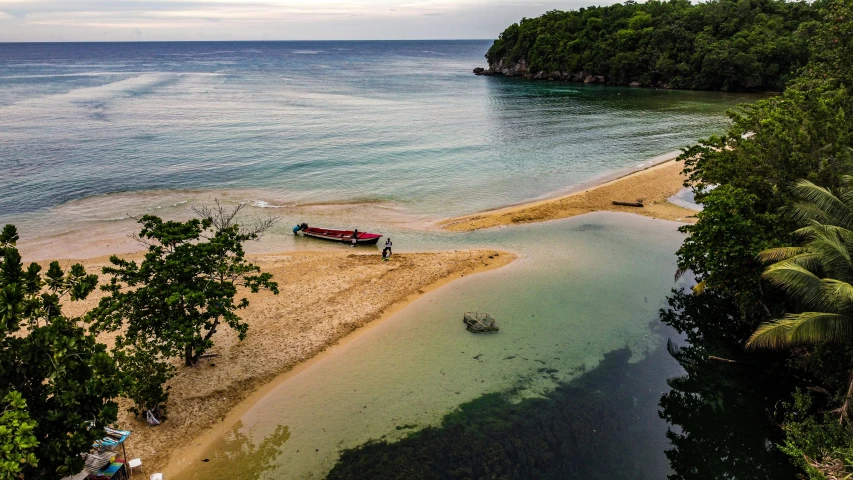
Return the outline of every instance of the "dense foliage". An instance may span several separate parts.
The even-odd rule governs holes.
[[[36,467],[38,462],[34,452],[38,442],[33,432],[37,424],[30,417],[26,407],[26,402],[18,391],[10,391],[0,402],[1,411],[0,416],[0,480],[9,480],[20,477],[25,467]]]
[[[80,453],[88,451],[93,441],[103,436],[103,427],[116,421],[117,405],[113,400],[122,390],[123,380],[105,346],[77,325],[78,319],[64,317],[61,308],[61,299],[82,300],[95,288],[97,278],[86,273],[81,265],[75,264],[65,271],[54,261],[43,274],[41,265],[32,263],[25,269],[15,243],[18,237],[14,227],[6,226],[0,235],[0,363],[0,398],[4,399],[5,412],[0,419],[0,432],[12,432],[0,436],[0,453],[4,462],[15,457],[19,463],[19,474],[27,478],[56,479],[79,472],[84,464]]]
[[[244,229],[233,221],[240,208],[228,212],[219,204],[213,208],[196,209],[201,218],[182,222],[165,222],[154,216],[143,216],[141,237],[149,242],[149,251],[141,266],[112,256],[111,283],[103,287],[108,293],[98,308],[79,318],[69,318],[62,313],[63,302],[83,300],[96,288],[99,279],[77,263],[64,270],[57,261],[50,263],[46,271],[36,262],[25,267],[16,245],[18,237],[15,227],[8,224],[0,233],[0,480],[22,478],[57,479],[81,472],[85,462],[80,454],[90,451],[93,442],[104,436],[103,427],[114,424],[118,415],[117,397],[121,395],[133,400],[135,413],[151,410],[162,417],[168,396],[167,382],[176,370],[167,357],[171,354],[189,352],[186,359],[193,364],[209,346],[220,322],[235,327],[243,338],[247,328],[234,311],[249,305],[246,298],[234,301],[240,287],[254,293],[265,288],[277,293],[277,286],[271,276],[245,260],[242,243],[258,237],[272,219]],[[99,332],[124,327],[124,335],[119,337],[112,353],[95,338]],[[80,326],[85,320],[93,324],[90,332]]]
[[[590,7],[572,11],[551,11],[537,18],[525,19],[507,28],[493,44],[486,56],[492,69],[500,71],[522,62],[530,72],[584,72],[583,76],[606,76],[609,83],[624,84],[638,82],[643,85],[687,89],[737,91],[781,90],[796,71],[808,62],[808,33],[814,29],[820,3],[788,2],[781,0],[715,0],[693,4],[687,0],[651,1],[643,3],[629,2],[605,7]]]
[[[705,205],[696,224],[681,228],[688,236],[678,253],[680,271],[693,271],[700,283],[693,293],[676,292],[662,320],[688,335],[690,364],[685,382],[699,386],[722,370],[745,372],[757,364],[771,386],[763,389],[765,414],[782,423],[786,440],[776,443],[812,478],[844,477],[850,471],[852,428],[847,420],[838,423],[838,413],[848,411],[853,347],[849,336],[840,331],[826,336],[830,324],[808,312],[819,306],[818,312],[841,313],[847,273],[850,269],[850,238],[838,228],[849,222],[842,204],[850,201],[850,191],[843,188],[845,175],[853,166],[849,151],[853,141],[853,47],[853,6],[844,0],[821,5],[822,21],[815,28],[812,24],[810,62],[780,95],[745,106],[732,113],[732,125],[725,135],[712,137],[686,150],[681,159],[698,200]],[[766,324],[754,340],[767,332],[768,326],[782,327],[774,337],[754,342],[755,346],[786,347],[778,351],[744,349],[759,324]],[[773,266],[763,278],[768,261],[782,259],[801,264]],[[790,335],[790,327],[804,326],[803,335]],[[695,391],[696,398],[711,398],[715,392]],[[808,337],[808,345],[790,348],[791,344]],[[800,323],[778,323],[779,318]],[[786,401],[787,408],[775,410]],[[681,431],[690,434],[683,423]]]

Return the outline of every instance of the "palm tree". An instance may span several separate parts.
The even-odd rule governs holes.
[[[853,187],[853,177],[845,176],[837,195],[806,180],[799,181],[792,190],[800,201],[791,208],[794,219],[806,225],[793,233],[804,240],[803,246],[774,248],[760,252],[758,259],[764,262],[775,262],[764,271],[762,277],[783,290],[806,311],[789,314],[780,319],[760,325],[747,342],[747,348],[783,348],[799,344],[811,344],[828,341],[841,341],[853,337]]]
[[[802,180],[795,185],[792,193],[801,200],[792,209],[793,218],[807,225],[793,233],[805,241],[800,247],[784,247],[765,250],[757,256],[760,261],[774,263],[763,271],[762,277],[782,289],[806,311],[788,314],[780,319],[760,325],[747,342],[747,348],[765,347],[778,349],[800,344],[812,344],[829,341],[844,341],[853,337],[853,252],[853,177],[845,176],[842,180],[842,187],[837,195],[808,181]],[[840,421],[845,420],[853,394],[853,371],[851,371],[844,403],[835,411],[840,414]]]

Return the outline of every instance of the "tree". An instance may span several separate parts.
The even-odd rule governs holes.
[[[853,266],[851,259],[853,243],[853,188],[845,187],[837,195],[804,179],[794,189],[796,196],[803,201],[794,205],[791,215],[807,225],[794,233],[806,242],[801,246],[779,247],[763,251],[758,257],[761,261],[774,263],[765,269],[762,278],[786,292],[797,308],[808,310],[797,313],[790,313],[780,319],[762,324],[752,335],[747,343],[748,347],[784,348],[803,343],[812,344],[828,341],[842,341],[853,337]],[[845,176],[845,183],[853,182],[853,177]]]
[[[234,301],[241,287],[257,294],[262,288],[278,294],[277,284],[269,273],[262,273],[259,266],[246,261],[243,245],[246,241],[259,239],[261,234],[274,223],[276,219],[270,219],[242,229],[234,220],[242,205],[228,211],[218,201],[215,207],[195,209],[199,217],[185,222],[166,221],[150,214],[137,220],[142,227],[138,237],[148,248],[143,261],[139,264],[113,256],[109,259],[113,266],[103,268],[103,273],[111,276],[111,282],[101,288],[110,294],[103,298],[98,307],[89,317],[94,331],[113,331],[123,328],[123,334],[117,337],[116,349],[144,345],[166,356],[183,355],[186,367],[194,365],[213,344],[213,336],[220,325],[224,324],[236,330],[241,340],[245,337],[248,326],[237,316],[237,310],[247,307],[250,303],[246,297]]]
[[[844,176],[842,182],[843,186],[837,195],[804,179],[795,186],[794,193],[802,202],[793,205],[790,216],[807,225],[794,233],[805,241],[803,245],[774,248],[763,251],[758,257],[761,261],[774,263],[765,269],[762,277],[785,292],[789,297],[796,313],[789,313],[774,321],[764,323],[752,334],[747,343],[748,348],[769,348],[780,349],[802,344],[816,345],[826,342],[843,342],[853,339],[853,262],[851,258],[853,242],[853,176]],[[853,390],[853,372],[850,372],[846,395],[838,411],[843,420],[847,414]]]
[[[162,419],[166,417],[169,392],[169,387],[164,384],[174,375],[175,368],[155,348],[151,348],[140,341],[133,345],[114,352],[120,369],[133,379],[129,384],[123,395],[135,403],[128,410],[138,416],[149,412],[157,418]]]
[[[757,253],[775,244],[779,235],[777,228],[779,215],[764,212],[759,198],[744,189],[726,185],[722,185],[701,196],[704,209],[697,214],[698,220],[696,224],[682,226],[679,230],[689,234],[677,252],[680,272],[692,271],[700,282],[701,288],[730,296],[745,310],[754,310],[757,299],[755,294],[759,280],[759,264],[754,260]],[[713,249],[713,255],[707,255],[708,249]]]
[[[25,271],[19,252],[15,247],[18,236],[14,226],[7,225],[0,234],[0,321],[0,398],[4,398],[19,411],[19,421],[25,404],[30,419],[34,424],[32,432],[37,443],[33,448],[34,462],[27,456],[21,466],[21,474],[27,478],[56,479],[81,471],[84,463],[79,453],[88,451],[94,441],[103,436],[103,427],[114,422],[117,416],[117,406],[114,399],[123,389],[124,382],[105,346],[77,325],[79,319],[64,317],[61,308],[61,299],[82,300],[96,287],[97,277],[86,273],[82,265],[76,264],[64,271],[57,262],[52,262],[44,275],[39,264],[31,263]]]

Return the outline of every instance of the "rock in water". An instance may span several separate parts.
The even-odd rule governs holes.
[[[466,325],[466,327],[469,331],[474,333],[497,332],[499,329],[495,322],[495,319],[487,313],[473,312],[465,312],[463,316],[463,321]]]

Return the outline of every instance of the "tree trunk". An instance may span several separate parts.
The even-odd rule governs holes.
[[[851,370],[849,376],[849,380],[848,387],[843,404],[839,409],[840,414],[839,417],[839,422],[843,423],[847,416],[850,404],[851,397],[853,397],[853,370]]]
[[[195,363],[193,354],[192,349],[193,348],[189,345],[185,347],[185,366],[193,366]]]
[[[203,344],[207,342],[212,336],[215,332],[219,322],[218,317],[214,322],[209,332],[205,336],[203,340]],[[196,351],[196,354],[192,358],[193,364],[197,363],[200,358],[202,351]]]

